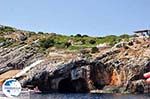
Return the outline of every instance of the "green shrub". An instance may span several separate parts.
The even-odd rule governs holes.
[[[42,32],[38,32],[38,34],[45,34]]]
[[[75,37],[72,35],[70,35],[70,37]]]
[[[46,38],[42,39],[39,41],[40,46],[44,48],[48,48],[54,46],[55,43],[53,39],[49,38],[45,39]]]
[[[84,35],[81,37],[90,37],[88,35]]]
[[[80,52],[82,54],[87,54],[91,51],[85,49],[81,49]]]
[[[5,38],[0,37],[0,43],[1,43],[3,47],[7,47],[13,44],[14,43]]]
[[[6,41],[4,47],[7,47],[12,45],[13,43],[9,41]]]
[[[82,44],[86,44],[86,40],[84,39],[81,40]]]
[[[1,37],[0,38],[0,42],[5,42],[7,40],[5,38]]]
[[[94,40],[90,40],[89,43],[91,44],[95,44],[97,42]]]
[[[67,49],[70,45],[71,47],[71,43],[69,42],[67,42],[64,44]]]
[[[82,48],[79,46],[71,46],[67,48],[70,50],[80,50]]]
[[[120,35],[120,38],[130,38],[130,35],[126,34],[122,34],[124,35]]]
[[[82,37],[82,35],[80,34],[76,34],[75,37]]]
[[[98,51],[100,50],[96,47],[92,47],[91,52],[92,53],[100,52]]]
[[[36,32],[29,32],[28,35],[28,37],[31,37],[32,35],[36,35]]]
[[[0,26],[0,31],[7,32],[15,32],[14,28],[7,26],[2,26],[1,28]]]

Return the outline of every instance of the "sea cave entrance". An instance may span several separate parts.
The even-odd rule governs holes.
[[[81,93],[89,92],[88,84],[87,83],[85,79],[81,78],[80,78],[76,80],[72,80],[69,78],[68,78],[61,80],[59,83],[58,87],[58,91],[62,93],[76,93],[81,92],[79,93],[83,92]]]

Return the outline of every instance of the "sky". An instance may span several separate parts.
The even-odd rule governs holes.
[[[86,34],[92,36],[116,35],[120,35],[126,33],[130,34],[131,33],[136,30],[145,29],[146,29],[150,28],[150,0],[0,0],[0,24],[5,25],[12,26],[20,29],[34,31],[39,32],[37,31],[50,32],[55,32],[61,34],[69,35],[73,35],[78,33],[82,34]]]

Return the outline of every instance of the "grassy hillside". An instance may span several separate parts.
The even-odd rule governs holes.
[[[54,47],[58,49],[62,49],[77,50],[86,48],[90,48],[95,47],[100,44],[106,43],[111,46],[112,46],[118,42],[122,41],[120,40],[128,41],[131,36],[126,34],[120,35],[121,36],[109,35],[104,37],[98,36],[100,37],[91,37],[87,35],[83,35],[79,34],[69,36],[57,34],[55,33],[49,33],[37,32],[39,33],[28,31],[24,31],[16,29],[11,27],[5,26],[1,26],[0,29],[0,43],[1,47],[16,46],[21,43],[29,44],[36,43],[39,48],[43,50],[45,50],[49,48]]]

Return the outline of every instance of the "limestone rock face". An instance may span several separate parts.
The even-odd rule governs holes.
[[[50,61],[46,61],[46,60],[39,65],[32,69],[26,74],[26,78],[21,80],[22,83],[24,87],[32,86],[30,87],[32,88],[38,86],[39,90],[44,91],[55,92],[88,92],[91,90],[97,90],[97,89],[101,90],[105,92],[105,89],[113,89],[115,90],[111,92],[133,92],[142,93],[147,92],[149,91],[148,86],[145,82],[145,80],[143,76],[144,73],[150,71],[150,49],[148,45],[150,44],[149,40],[140,42],[136,43],[134,40],[131,45],[130,43],[126,43],[121,47],[114,47],[108,51],[91,60],[82,59],[73,59],[67,62],[61,62],[51,63]],[[109,86],[109,88],[105,87]]]
[[[36,42],[31,44],[22,44],[14,47],[8,48],[0,48],[0,74],[8,71],[12,69],[20,69],[22,74],[18,76],[14,76],[14,78],[18,79],[21,83],[24,88],[28,88],[33,89],[38,87],[39,90],[43,92],[89,92],[92,90],[99,90],[102,92],[130,92],[145,93],[150,91],[149,87],[145,81],[143,74],[150,71],[150,40],[145,38],[144,39],[140,38],[136,38],[128,42],[122,42],[117,44],[113,47],[106,50],[100,51],[98,55],[93,55],[92,59],[87,59],[83,57],[77,57],[79,56],[74,57],[70,54],[64,54],[62,50],[61,54],[56,48],[56,52],[51,52],[45,56],[41,53],[38,53],[38,47]],[[11,37],[16,40],[23,41],[26,39],[26,35],[25,35],[20,32],[19,31],[18,35],[12,33]],[[41,60],[44,60],[38,64],[34,64]],[[9,38],[7,34],[5,38]]]
[[[13,69],[22,69],[28,65],[29,64],[33,62],[31,61],[34,61],[37,55],[36,54],[36,49],[33,48],[28,46],[28,45],[21,45],[23,46],[19,46],[14,48],[6,48],[0,49],[0,74],[1,74],[6,71]],[[27,48],[28,47],[28,50]]]
[[[88,92],[93,91],[117,93],[131,92],[132,93],[145,93],[150,92],[150,88],[145,81],[143,74],[150,71],[150,38],[144,36],[142,37],[138,37],[130,38],[129,42],[123,40],[111,48],[111,46],[98,46],[98,52],[94,53],[91,52],[91,48],[87,48],[83,49],[79,52],[70,51],[69,49],[64,49],[79,42],[78,46],[81,43],[84,43],[85,40],[80,38],[83,42],[77,41],[72,38],[59,35],[54,33],[50,34],[37,34],[34,32],[28,31],[24,31],[13,28],[6,26],[0,26],[0,39],[1,37],[0,46],[0,83],[1,85],[5,79],[10,78],[14,78],[18,79],[24,88],[37,89],[43,92]],[[51,37],[55,42],[54,46],[47,48],[43,47],[40,43],[42,39],[46,39]],[[107,45],[106,43],[101,45]],[[6,75],[8,77],[2,77]],[[71,39],[69,40],[66,42],[67,39]],[[95,39],[96,37],[92,38]]]

